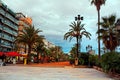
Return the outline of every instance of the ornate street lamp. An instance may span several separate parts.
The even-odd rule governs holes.
[[[74,32],[75,37],[76,35],[77,41],[77,52],[75,60],[75,65],[78,65],[79,51],[79,50],[81,46],[80,44],[79,46],[80,42],[80,34],[79,30],[76,32]],[[75,21],[80,22],[81,22],[82,19],[83,21],[83,16],[82,18],[79,14],[76,18],[75,16]],[[78,24],[78,26],[79,26],[79,25]]]
[[[92,46],[90,45],[88,45],[87,47],[86,45],[86,49],[88,52],[92,50]]]

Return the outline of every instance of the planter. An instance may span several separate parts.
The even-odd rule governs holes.
[[[101,68],[96,66],[93,66],[94,69],[104,72],[105,71]]]

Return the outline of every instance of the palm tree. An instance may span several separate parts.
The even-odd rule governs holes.
[[[34,50],[37,52],[37,63],[39,63],[39,57],[40,53],[43,53],[43,51],[45,47],[44,48],[44,43],[41,35],[41,40],[38,42],[37,43],[35,46]]]
[[[59,61],[61,54],[63,53],[62,50],[61,46],[57,46],[49,48],[50,52],[49,56],[52,57],[57,61]]]
[[[81,24],[81,22],[76,21],[78,22],[74,22],[70,24],[71,29],[69,29],[69,32],[65,33],[64,38],[66,40],[69,38],[71,42],[71,40],[74,36],[75,37],[77,42],[77,52],[76,57],[78,57],[78,47],[79,39],[81,42],[82,37],[85,36],[85,37],[90,39],[91,34],[85,30],[87,29],[84,28],[84,24]]]
[[[99,24],[100,22],[100,9],[101,5],[105,4],[105,1],[107,0],[92,0],[91,3],[92,4],[94,4],[96,6],[98,14],[98,31],[100,28]],[[100,58],[101,54],[100,53],[100,40],[98,38],[98,55],[99,53],[98,57]],[[100,36],[99,32],[98,35],[99,36]]]
[[[62,53],[62,48],[63,47],[59,46],[54,47],[56,48],[56,54],[57,52],[56,57],[56,61],[59,61],[60,57],[60,56]]]
[[[100,23],[101,27],[100,31],[99,29],[98,32],[100,34],[101,34],[98,38],[103,40],[103,42],[106,48],[110,50],[111,51],[115,50],[115,48],[116,48],[118,44],[117,43],[117,34],[115,29],[116,17],[115,15],[111,15],[108,17],[102,17],[103,22]]]
[[[28,57],[27,61],[29,64],[31,51],[32,50],[32,46],[36,44],[35,43],[39,42],[41,39],[41,38],[38,34],[39,32],[43,32],[41,30],[37,29],[36,30],[34,26],[29,26],[31,27],[24,27],[24,31],[23,29],[22,34],[19,34],[16,39],[16,42],[21,43],[22,43],[28,46],[28,54],[27,59]]]

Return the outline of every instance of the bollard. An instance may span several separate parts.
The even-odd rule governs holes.
[[[27,59],[24,59],[24,65],[26,65],[27,61]]]

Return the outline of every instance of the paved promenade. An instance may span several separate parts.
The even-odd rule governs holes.
[[[72,66],[52,67],[54,66],[50,67],[45,67],[41,66],[43,67],[37,66],[38,67],[34,66],[35,67],[31,66],[24,66],[14,65],[16,66],[10,65],[12,66],[4,66],[0,67],[0,80],[114,80],[104,73],[91,68],[73,68]]]

